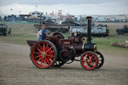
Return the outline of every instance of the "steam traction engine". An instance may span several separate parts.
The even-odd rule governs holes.
[[[70,63],[76,60],[75,58],[80,56],[81,57],[79,61],[80,61],[82,67],[87,70],[92,70],[100,68],[103,65],[104,61],[103,55],[99,52],[97,50],[96,44],[91,42],[91,23],[92,17],[87,17],[88,21],[88,32],[87,41],[85,44],[82,36],[78,35],[76,37],[72,37],[68,39],[65,39],[64,35],[61,33],[55,33],[51,36],[46,38],[45,40],[39,41],[40,42],[28,40],[27,42],[29,45],[31,49],[30,56],[33,63],[36,67],[46,69],[44,68],[55,67],[60,67],[66,63],[69,63],[67,62],[71,61]]]

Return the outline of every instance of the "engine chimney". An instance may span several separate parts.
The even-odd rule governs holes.
[[[89,16],[87,18],[88,25],[87,23],[87,43],[91,43],[91,26],[92,18],[93,17]]]

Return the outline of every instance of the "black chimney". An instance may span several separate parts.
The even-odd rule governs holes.
[[[91,43],[91,26],[92,18],[93,17],[89,16],[87,18],[88,25],[87,23],[87,43]]]

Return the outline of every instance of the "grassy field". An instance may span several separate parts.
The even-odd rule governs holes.
[[[0,22],[0,23],[4,23],[8,25],[9,28],[12,28],[12,34],[7,36],[0,36],[0,39],[3,41],[16,44],[26,44],[26,40],[36,40],[36,34],[37,32],[33,26],[33,23],[17,23],[11,22],[13,23],[4,22]],[[116,51],[114,52],[119,51],[128,51],[128,48],[124,48],[116,47],[111,46],[111,43],[114,42],[125,42],[123,41],[128,40],[128,36],[127,34],[125,35],[117,35],[115,31],[116,29],[121,27],[126,24],[128,24],[128,23],[103,23],[101,24],[106,24],[110,27],[108,27],[110,31],[110,36],[108,37],[102,38],[104,37],[98,38],[100,37],[93,37],[93,42],[97,44],[99,49],[100,50],[104,51],[109,50]],[[69,35],[69,33],[64,34],[66,35],[67,38]]]

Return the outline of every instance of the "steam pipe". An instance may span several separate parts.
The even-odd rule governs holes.
[[[87,17],[88,22],[87,27],[87,43],[91,43],[91,27],[92,17],[90,16]]]

